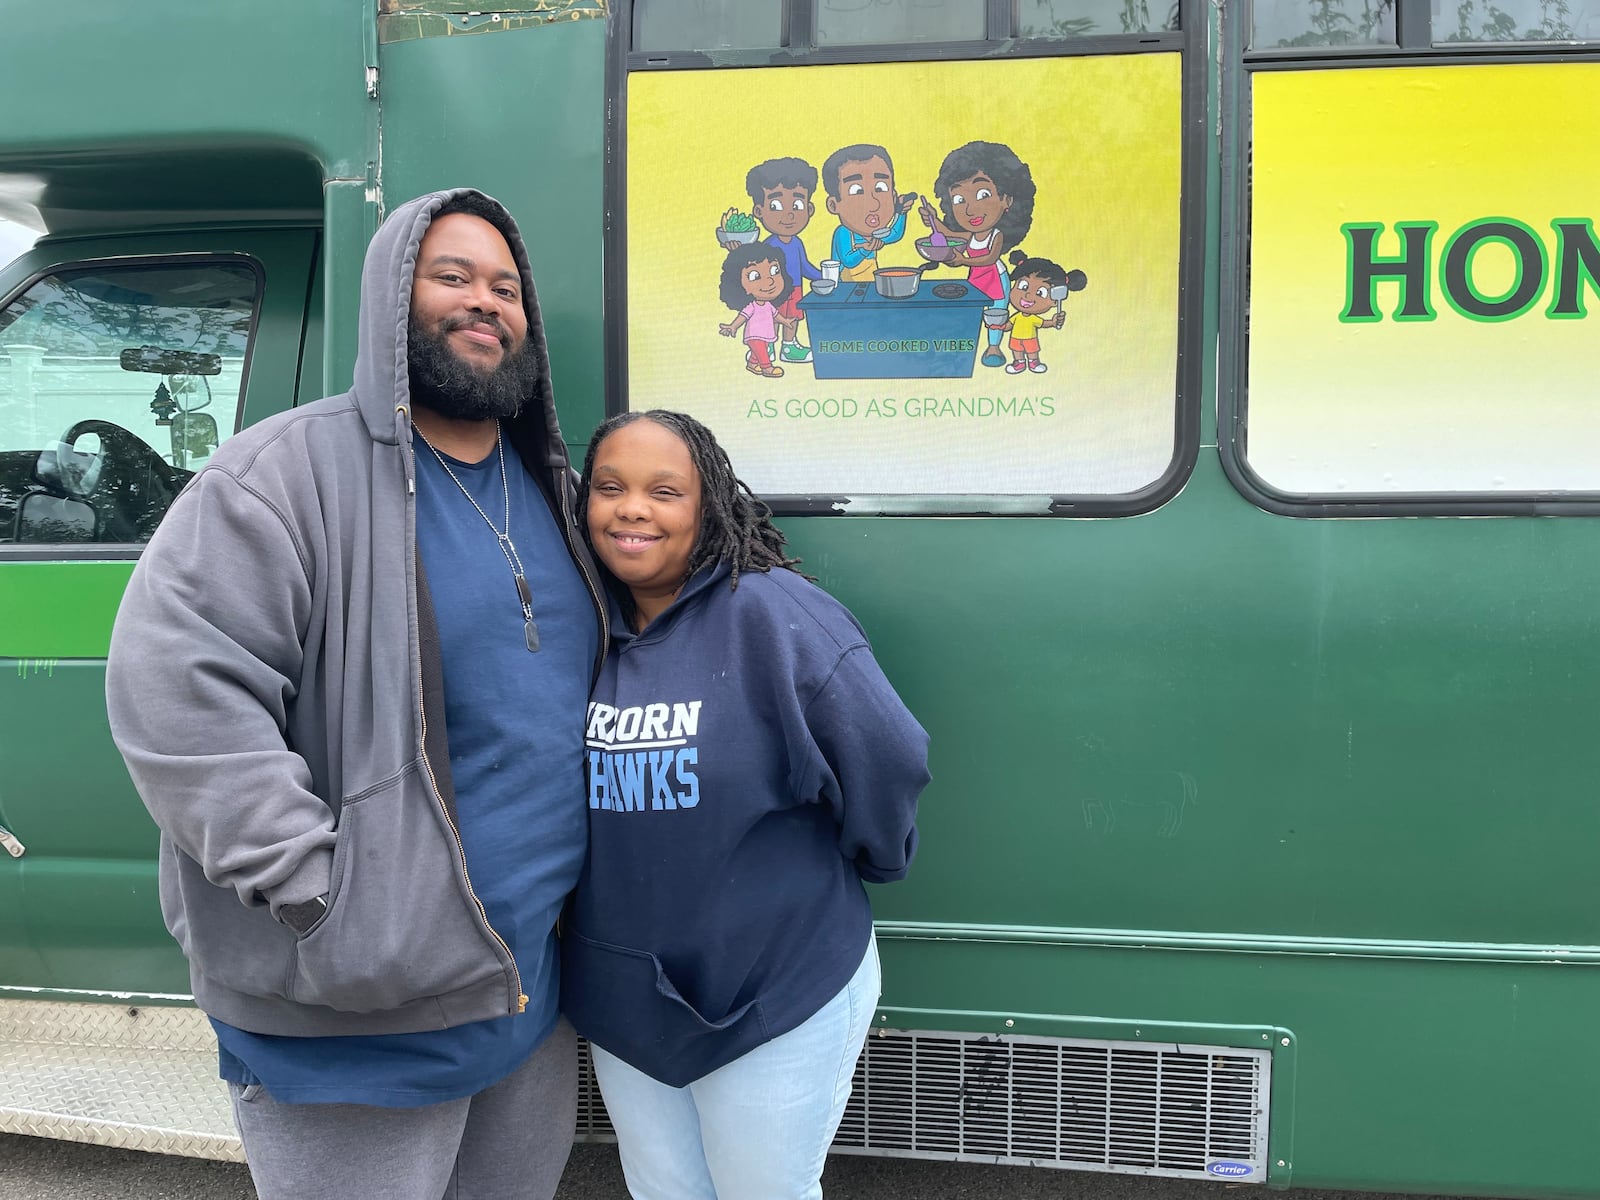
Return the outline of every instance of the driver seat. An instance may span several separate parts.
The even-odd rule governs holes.
[[[12,541],[21,544],[49,544],[94,542],[98,540],[99,522],[97,509],[88,502],[43,491],[35,491],[23,496],[16,508]]]

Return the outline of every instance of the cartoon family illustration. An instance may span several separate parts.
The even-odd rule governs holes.
[[[1007,144],[973,140],[946,154],[932,189],[939,208],[913,193],[897,192],[892,159],[884,146],[863,143],[846,146],[828,156],[819,172],[827,211],[840,222],[829,243],[829,258],[814,265],[800,236],[814,216],[818,169],[796,157],[771,158],[749,169],[744,183],[752,205],[749,217],[730,209],[716,233],[726,252],[720,279],[720,299],[736,316],[718,327],[722,336],[743,338],[747,371],[766,378],[781,378],[785,365],[813,362],[813,349],[802,341],[801,325],[807,321],[806,284],[813,304],[847,285],[864,283],[884,298],[920,296],[922,273],[938,266],[965,267],[967,288],[933,285],[930,295],[963,302],[965,312],[981,307],[981,364],[1013,374],[1046,372],[1040,353],[1040,330],[1063,328],[1065,297],[1087,285],[1084,273],[1017,249],[1032,227],[1036,188],[1029,168]],[[914,242],[921,266],[879,268],[878,251],[904,240],[913,208],[928,232]],[[854,319],[869,320],[874,308],[847,310]],[[829,307],[830,320],[845,311]]]

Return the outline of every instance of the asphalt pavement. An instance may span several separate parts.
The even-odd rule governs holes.
[[[1251,1186],[1074,1171],[834,1155],[830,1160],[823,1182],[828,1200],[1073,1200],[1250,1200]],[[0,1135],[0,1196],[7,1200],[258,1200],[245,1166],[169,1157],[11,1135]],[[556,1200],[628,1200],[614,1146],[584,1145],[575,1148]],[[1295,1190],[1294,1200],[1426,1200],[1421,1198]],[[1277,1194],[1260,1190],[1261,1200]]]

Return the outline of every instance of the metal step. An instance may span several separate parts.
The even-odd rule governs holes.
[[[226,1085],[218,1078],[216,1040],[204,1015],[194,1008],[0,1000],[0,1131],[167,1154],[242,1162],[245,1157],[234,1127]]]

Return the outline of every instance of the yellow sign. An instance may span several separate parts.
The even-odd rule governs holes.
[[[626,102],[629,407],[688,410],[712,427],[749,483],[764,494],[1122,494],[1147,486],[1165,473],[1174,451],[1180,167],[1180,56],[1148,55],[632,73]]]
[[[1267,483],[1290,493],[1474,493],[1600,489],[1600,245],[1593,225],[1600,214],[1600,159],[1584,150],[1600,139],[1600,64],[1518,64],[1263,73],[1255,74],[1249,316],[1248,461]]]

